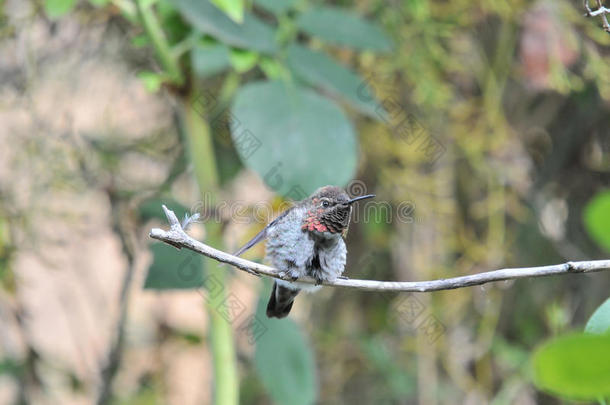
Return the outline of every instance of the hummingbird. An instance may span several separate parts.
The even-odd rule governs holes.
[[[282,213],[235,253],[237,257],[258,243],[266,239],[266,256],[280,273],[289,277],[293,282],[275,279],[266,311],[267,317],[285,318],[289,313],[295,298],[300,291],[314,292],[321,288],[320,283],[333,281],[343,273],[346,262],[347,249],[344,240],[348,229],[353,203],[365,199],[375,197],[375,195],[365,195],[352,198],[341,188],[329,185],[320,188],[307,198]],[[317,280],[315,285],[294,281],[307,275]]]

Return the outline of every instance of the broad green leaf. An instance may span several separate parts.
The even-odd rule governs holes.
[[[244,12],[244,0],[211,0],[213,4],[217,6],[221,10],[235,22],[240,24],[243,22]]]
[[[254,3],[264,9],[276,15],[280,15],[285,13],[288,10],[293,7],[297,0],[254,0]]]
[[[610,395],[610,335],[595,335],[582,333],[563,336],[549,340],[536,350],[533,355],[534,381],[538,388],[566,398],[575,399],[594,400],[598,398]]]
[[[45,11],[49,18],[53,19],[58,18],[70,12],[73,8],[77,0],[45,0],[44,7]]]
[[[89,0],[89,2],[95,6],[103,6],[109,3],[110,0]]]
[[[254,50],[262,52],[272,53],[275,49],[274,34],[274,29],[260,20],[256,17],[248,13],[244,14],[244,20],[242,24],[237,24],[224,14],[207,0],[172,0],[184,18],[192,24],[197,29],[218,39],[224,43],[240,48]]]
[[[191,60],[193,69],[196,74],[201,77],[208,77],[219,73],[227,69],[231,66],[230,57],[230,50],[226,45],[219,44],[208,46],[198,46],[191,50]]]
[[[339,8],[324,6],[319,6],[311,9],[301,14],[297,20],[297,24],[301,30],[313,36],[318,37],[328,42],[361,50],[388,51],[392,49],[392,42],[378,26],[361,18],[361,17]]]
[[[336,96],[341,97],[356,109],[374,118],[378,119],[385,117],[385,112],[368,90],[368,86],[363,86],[364,80],[352,71],[336,62],[332,58],[321,52],[314,51],[298,45],[291,45],[287,51],[287,62],[290,68],[300,77],[312,85],[320,87]]]
[[[585,332],[589,333],[598,334],[604,334],[610,332],[610,298],[600,305],[589,319],[587,323],[585,328]]]
[[[230,55],[230,60],[231,64],[235,70],[239,73],[243,73],[253,68],[257,64],[260,55],[258,53],[242,50],[232,49]]]
[[[144,287],[146,289],[155,289],[159,290],[174,289],[191,289],[203,286],[203,261],[200,254],[186,250],[179,250],[171,246],[164,243],[155,243],[150,245],[150,249],[153,254],[153,261],[149,268]]]
[[[331,101],[311,90],[294,84],[264,81],[248,84],[240,89],[234,101],[232,109],[231,132],[233,142],[240,157],[244,164],[259,174],[270,188],[292,199],[302,199],[319,187],[329,184],[343,186],[354,176],[357,160],[357,147],[353,127],[339,107]]]
[[[598,193],[589,201],[584,210],[584,221],[585,227],[593,240],[600,246],[610,252],[610,190],[606,190]]]
[[[265,312],[269,289],[265,289],[267,293],[263,294],[259,303],[256,318],[265,324],[266,330],[257,337],[254,360],[257,373],[267,391],[275,403],[282,405],[304,405],[313,404],[316,399],[317,387],[313,354],[309,345],[303,336],[297,324],[289,318],[280,320],[267,318]]]

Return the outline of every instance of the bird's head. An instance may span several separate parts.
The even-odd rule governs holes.
[[[305,202],[307,210],[302,226],[302,229],[307,231],[334,234],[341,234],[347,230],[349,224],[352,204],[357,201],[373,197],[376,195],[367,195],[350,198],[348,194],[341,188],[334,186],[324,186],[315,191]]]

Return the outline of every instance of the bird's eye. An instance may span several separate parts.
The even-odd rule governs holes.
[[[329,201],[325,200],[323,202],[322,200],[322,205],[324,208],[329,207],[330,204]]]

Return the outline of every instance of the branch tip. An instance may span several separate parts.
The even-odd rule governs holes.
[[[167,208],[167,206],[163,204],[162,207],[164,211],[166,217],[172,229],[176,229],[177,228],[182,229],[182,228],[178,219],[173,211]]]

